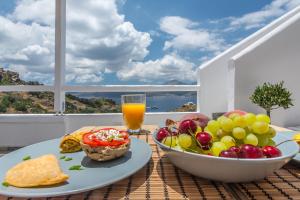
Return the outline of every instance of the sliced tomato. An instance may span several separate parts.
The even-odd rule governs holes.
[[[118,140],[106,141],[100,140],[95,137],[90,138],[90,134],[91,136],[93,133],[93,132],[91,133],[87,133],[83,135],[83,143],[84,143],[92,147],[103,146],[109,146],[116,147],[129,142],[128,133],[122,133],[123,136],[124,134],[124,140],[120,141]],[[107,129],[101,129],[104,130],[109,130]]]
[[[120,133],[124,139],[128,139],[129,137],[129,135],[127,131],[120,131]]]
[[[94,140],[89,138],[91,137],[88,137],[94,133],[89,132],[91,133],[88,133],[84,134],[82,139],[83,143],[93,147],[97,146],[97,142]]]

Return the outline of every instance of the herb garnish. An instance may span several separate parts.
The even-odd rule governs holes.
[[[23,161],[30,160],[31,158],[31,156],[27,156],[23,158]]]
[[[73,159],[69,157],[70,158],[66,158],[63,160],[67,161],[69,161],[73,160]]]
[[[7,182],[2,182],[2,186],[7,187],[9,187],[9,183]]]
[[[61,160],[66,158],[66,156],[61,156],[60,158]]]
[[[81,165],[76,165],[72,166],[68,169],[71,170],[83,170],[83,168],[81,168]]]

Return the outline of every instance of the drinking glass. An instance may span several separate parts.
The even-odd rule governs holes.
[[[144,116],[146,108],[146,95],[144,94],[133,94],[129,95],[122,95],[121,97],[123,118],[126,125],[130,134],[136,134],[140,133],[141,127],[144,120]]]

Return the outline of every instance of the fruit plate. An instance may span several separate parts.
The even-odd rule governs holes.
[[[289,139],[293,139],[293,137],[296,133],[300,133],[299,132],[291,131],[285,131],[287,132],[283,132],[285,136],[287,136]],[[299,153],[295,156],[294,156],[292,161],[295,163],[296,163],[300,165],[300,153]]]
[[[290,161],[299,151],[299,146],[296,142],[292,141],[284,143],[278,146],[282,153],[282,156],[274,158],[250,159],[228,158],[211,156],[207,155],[185,152],[171,148],[159,142],[156,138],[157,132],[154,132],[152,136],[156,144],[164,151],[171,162],[176,166],[187,172],[199,177],[205,178],[207,179],[225,182],[246,182],[263,179],[265,177],[271,174],[276,170],[280,169],[283,165]],[[289,139],[284,132],[278,132],[274,139],[277,144],[281,142],[285,141]]]
[[[6,187],[0,184],[0,195],[19,197],[44,197],[66,195],[88,191],[111,184],[127,177],[133,174],[139,170],[151,159],[152,151],[149,145],[143,141],[135,138],[131,138],[131,146],[129,151],[122,157],[110,161],[102,162],[93,161],[86,157],[84,152],[65,154],[63,154],[74,159],[70,161],[58,160],[62,169],[70,178],[66,183],[49,187],[26,188]],[[33,158],[46,154],[54,154],[59,159],[62,155],[59,151],[59,145],[60,139],[55,139],[46,141],[25,147],[10,153],[0,158],[0,181],[3,182],[6,171],[13,166],[21,161],[24,157],[29,155]],[[81,165],[85,169],[78,171],[68,170],[72,165]]]

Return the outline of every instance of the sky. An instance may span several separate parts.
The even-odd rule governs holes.
[[[202,64],[253,33],[272,21],[300,4],[300,0],[253,0],[249,1],[239,0],[151,0],[67,0],[66,59],[66,83],[73,85],[136,84],[162,84],[171,80],[176,80],[187,83],[194,83],[196,79],[196,69]],[[54,0],[0,0],[0,66],[20,73],[22,79],[40,82],[49,85],[53,84],[54,76],[54,29],[55,9]]]

